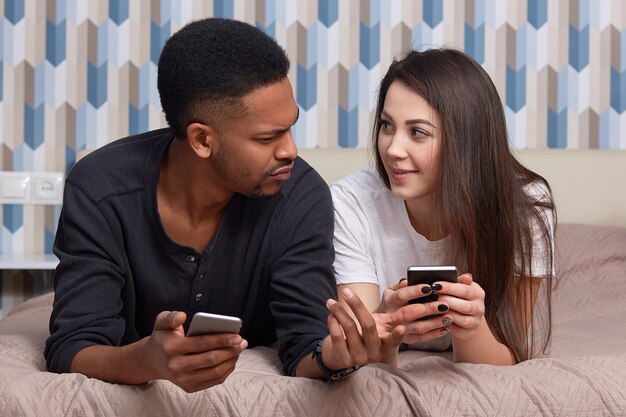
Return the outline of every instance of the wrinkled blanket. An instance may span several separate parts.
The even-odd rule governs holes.
[[[140,386],[129,386],[106,383],[76,374],[55,374],[46,372],[43,351],[52,301],[51,293],[22,303],[0,321],[0,416],[7,416],[267,416],[428,416],[626,416],[626,229],[566,224],[557,228],[557,284],[555,289],[553,342],[550,357],[532,360],[510,367],[451,363],[449,354],[409,351],[401,352],[399,369],[392,369],[384,365],[368,365],[345,381],[334,385],[321,381],[283,376],[276,352],[270,348],[247,349],[242,355],[235,371],[224,384],[198,393],[188,394],[167,381],[156,381]]]

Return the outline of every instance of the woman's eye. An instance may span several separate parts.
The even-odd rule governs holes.
[[[422,138],[428,136],[428,133],[423,130],[417,128],[413,128],[412,130],[411,128],[411,136],[419,138]]]
[[[382,120],[381,119],[380,124],[381,129],[386,130],[390,130],[392,127],[390,123],[384,120]]]

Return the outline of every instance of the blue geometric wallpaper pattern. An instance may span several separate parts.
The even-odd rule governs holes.
[[[293,132],[299,147],[366,147],[379,79],[395,56],[410,48],[422,49],[444,45],[461,48],[482,64],[492,77],[504,102],[511,143],[514,148],[626,149],[626,4],[621,0],[243,0],[0,0],[0,170],[19,171],[69,171],[82,149],[99,147],[121,137],[165,125],[156,88],[156,69],[161,48],[170,35],[191,20],[211,16],[234,18],[254,24],[279,41],[292,60],[290,78],[301,113]],[[0,212],[0,253],[50,252],[60,207],[6,206]]]

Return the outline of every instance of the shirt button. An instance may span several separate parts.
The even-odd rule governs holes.
[[[200,301],[203,295],[202,293],[198,293],[197,295],[196,293],[195,300],[196,301]]]
[[[194,255],[187,255],[185,258],[186,262],[191,263],[195,261],[195,259],[196,259]]]
[[[196,282],[198,282],[202,279],[203,279],[205,275],[206,274],[202,273],[196,278]]]

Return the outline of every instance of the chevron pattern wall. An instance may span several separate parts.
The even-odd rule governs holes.
[[[464,49],[486,68],[498,87],[505,107],[512,145],[517,148],[626,148],[626,3],[619,0],[215,0],[0,0],[0,170],[19,171],[68,171],[75,162],[77,152],[85,148],[97,148],[117,138],[165,125],[156,87],[156,66],[161,48],[168,37],[188,21],[208,16],[232,17],[252,23],[280,41],[292,60],[291,78],[301,115],[294,134],[300,147],[366,147],[378,81],[395,55],[405,49],[450,45]],[[4,205],[0,211],[0,253],[50,252],[60,207]]]

